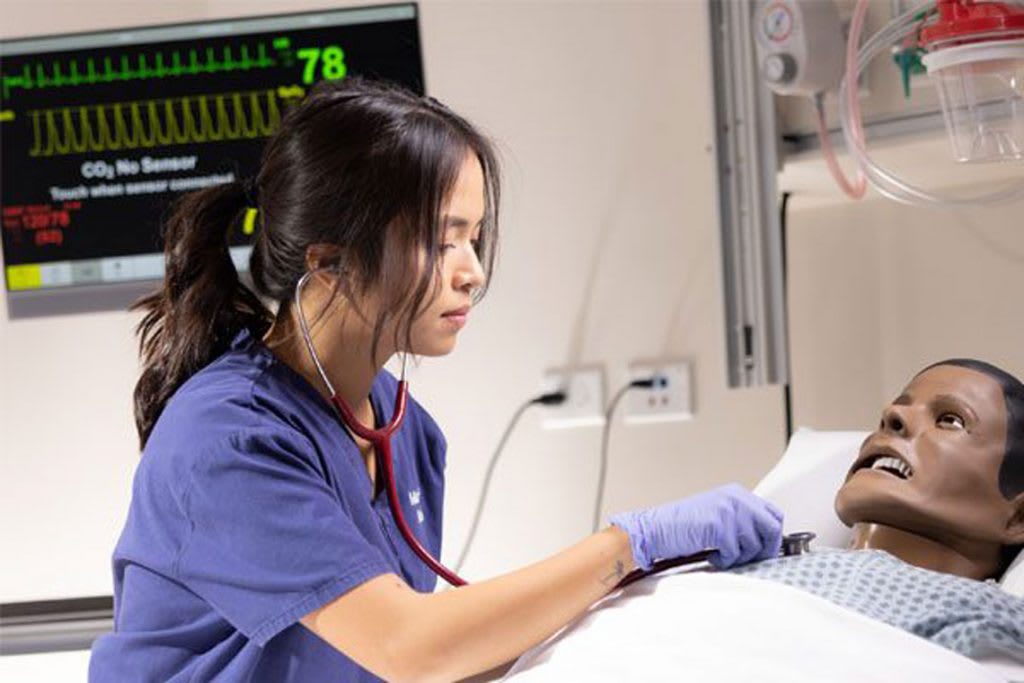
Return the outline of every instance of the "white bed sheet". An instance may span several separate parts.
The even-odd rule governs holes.
[[[923,639],[791,587],[759,579],[722,573],[686,572],[644,580],[624,590],[621,597],[603,600],[554,638],[524,654],[505,678],[516,683],[580,681],[692,681],[782,683],[891,683],[895,681],[941,683],[995,683],[1007,679],[965,657]]]

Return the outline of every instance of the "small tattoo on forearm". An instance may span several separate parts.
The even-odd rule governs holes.
[[[603,585],[608,585],[611,583],[617,584],[625,575],[625,568],[624,564],[621,560],[617,560],[615,564],[615,569],[605,577],[600,580]]]

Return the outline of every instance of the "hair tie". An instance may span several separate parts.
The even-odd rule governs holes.
[[[245,235],[253,235],[256,229],[258,213],[258,189],[256,178],[250,177],[242,181],[242,188],[245,196],[247,207],[243,218],[242,231]]]
[[[258,208],[254,207],[247,207],[245,213],[243,220],[242,229],[243,234],[248,235],[252,235],[255,231],[258,212]]]

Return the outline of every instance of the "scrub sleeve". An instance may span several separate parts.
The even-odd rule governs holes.
[[[330,406],[311,384],[276,358],[264,345],[244,331],[235,339],[229,351],[188,380],[169,401],[150,436],[135,475],[127,519],[113,556],[115,629],[93,643],[89,680],[93,683],[148,681],[163,683],[280,683],[332,680],[376,682],[380,680],[297,622],[304,616],[378,575],[394,572],[420,593],[434,590],[436,578],[404,543],[382,494],[374,498],[363,458]],[[396,483],[404,512],[420,542],[434,555],[440,553],[446,444],[442,433],[427,412],[411,396],[403,424],[393,437]],[[384,370],[375,379],[370,396],[377,424],[387,423],[397,389],[396,379]]]
[[[361,536],[339,500],[304,455],[316,452],[312,445],[298,434],[255,430],[231,436],[198,460],[184,498],[184,513],[190,525],[175,570],[180,581],[209,603],[243,634],[261,645],[306,614],[326,604],[369,579],[392,570],[379,551]]]

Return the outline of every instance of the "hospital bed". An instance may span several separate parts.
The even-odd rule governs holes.
[[[789,586],[724,574],[683,571],[635,583],[613,599],[604,600],[559,634],[523,656],[505,678],[515,683],[581,681],[678,681],[682,680],[799,683],[861,683],[903,681],[973,683],[1024,682],[1024,667],[1014,661],[993,659],[978,663],[908,633],[840,607]],[[811,530],[817,534],[814,546],[844,547],[851,533],[833,513],[833,497],[866,433],[801,431],[794,435],[783,457],[754,490],[786,510],[786,531]],[[0,662],[0,680],[84,681],[88,651],[5,657]],[[1024,596],[1024,560],[1019,556],[1000,581],[1005,591]]]
[[[601,602],[559,634],[522,656],[504,679],[517,683],[576,680],[599,681],[752,681],[857,683],[903,681],[951,682],[1024,681],[1024,665],[1004,656],[975,661],[911,634],[786,585],[729,574],[690,569],[642,581]],[[833,512],[833,498],[867,433],[798,431],[781,459],[754,490],[786,511],[786,531],[810,530],[818,534],[814,546],[845,547],[851,534]],[[1024,596],[1024,560],[1019,556],[1000,580],[1003,590]]]

